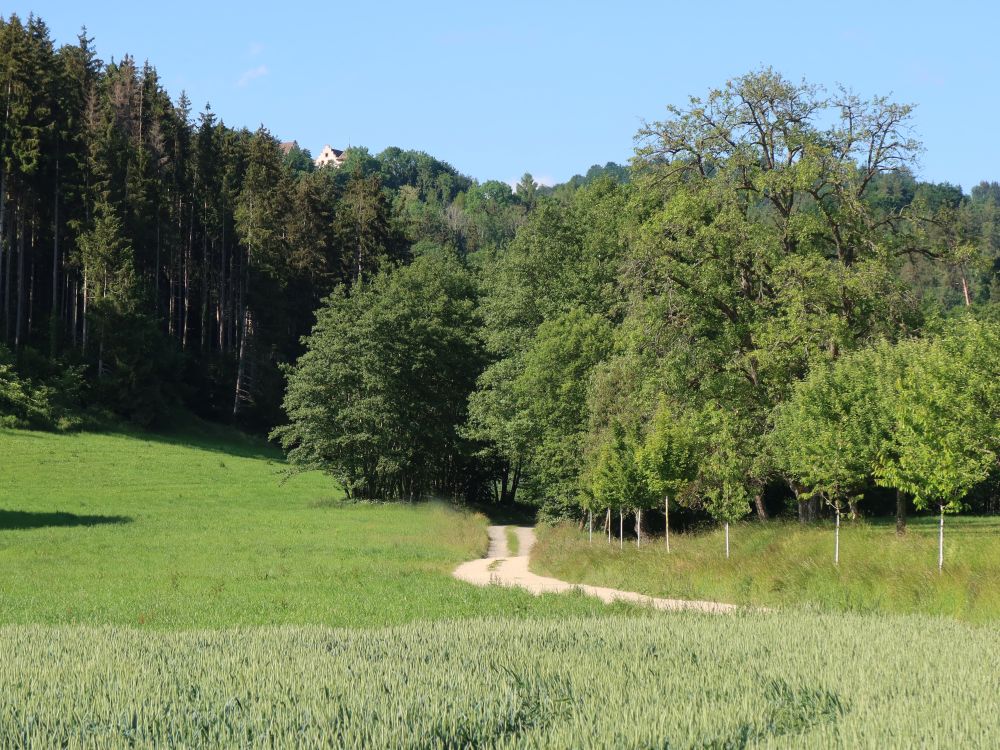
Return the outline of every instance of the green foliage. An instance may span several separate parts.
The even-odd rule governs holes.
[[[759,454],[755,450],[758,438],[750,433],[746,422],[739,419],[739,415],[731,413],[715,403],[708,405],[703,417],[704,423],[709,435],[707,452],[699,466],[699,477],[703,487],[705,508],[714,520],[727,523],[738,521],[746,515],[755,491],[759,491],[759,473],[755,472],[754,460]]]
[[[606,182],[578,192],[573,202],[566,204],[543,200],[510,245],[484,266],[482,276],[485,288],[482,302],[485,344],[494,361],[481,376],[470,402],[470,434],[487,445],[484,452],[504,470],[523,477],[522,496],[547,507],[545,513],[559,515],[570,512],[580,489],[580,475],[588,425],[588,395],[592,370],[610,355],[613,337],[611,324],[618,301],[614,278],[614,259],[620,250],[624,222],[625,189]]]
[[[653,496],[652,503],[658,505],[661,499],[672,500],[676,503],[689,503],[692,499],[691,494],[696,485],[699,464],[703,456],[705,447],[696,415],[674,407],[662,396],[638,457],[646,484]]]
[[[0,428],[32,427],[39,429],[54,429],[65,430],[77,428],[84,423],[80,408],[83,379],[79,368],[68,366],[56,374],[39,381],[23,377],[17,372],[13,355],[0,343]]]
[[[880,483],[900,488],[912,494],[917,507],[939,506],[943,511],[956,512],[961,509],[961,501],[971,488],[984,480],[997,462],[997,425],[1000,421],[996,392],[1000,369],[997,365],[996,344],[1000,339],[996,327],[989,329],[971,320],[967,327],[940,339],[908,342],[900,346],[899,368],[892,385],[890,401],[882,406],[892,418],[890,437],[881,450],[875,472]]]
[[[831,364],[822,363],[815,366],[805,379],[796,383],[790,399],[778,406],[772,418],[773,428],[769,440],[777,464],[788,477],[805,489],[803,497],[818,493],[834,506],[860,493],[869,481],[879,456],[889,438],[892,424],[889,411],[894,397],[886,382],[897,370],[897,351],[884,346],[843,356]]]
[[[643,483],[642,469],[638,455],[639,449],[633,436],[628,436],[624,428],[616,424],[611,431],[610,440],[599,452],[590,477],[590,489],[593,500],[591,509],[595,511],[606,508],[622,512],[649,507],[651,498]]]
[[[521,368],[512,385],[518,403],[523,404],[524,412],[523,423],[528,427],[531,447],[527,463],[531,473],[533,500],[544,506],[545,513],[556,515],[572,508],[581,490],[579,481],[583,468],[582,453],[587,422],[586,404],[590,374],[595,366],[608,355],[611,343],[611,332],[606,320],[574,307],[569,313],[540,324],[530,347],[521,358]]]
[[[465,461],[469,452],[459,431],[466,418],[467,401],[483,358],[476,332],[475,289],[470,275],[452,254],[444,250],[421,254],[411,265],[377,275],[368,282],[349,289],[338,287],[319,312],[317,325],[306,343],[307,351],[290,371],[285,407],[291,423],[274,431],[294,464],[323,469],[338,479],[352,495],[368,498],[416,497],[433,492],[461,493],[467,479]]]

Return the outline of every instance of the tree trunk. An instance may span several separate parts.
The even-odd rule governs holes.
[[[77,334],[78,330],[78,320],[79,294],[78,283],[75,279],[72,284],[72,288],[70,296],[72,306],[70,310],[70,319],[71,339],[74,350],[77,344],[78,338]]]
[[[18,234],[17,242],[18,252],[18,259],[17,272],[18,276],[17,285],[16,321],[15,326],[14,345],[15,349],[19,349],[22,342],[22,331],[24,315],[24,287],[25,231],[23,210],[18,212],[17,228]]]
[[[971,306],[971,302],[968,283],[967,277],[964,271],[961,275],[961,280],[964,302],[965,306],[967,307]]]
[[[592,510],[588,510],[588,539],[590,544],[592,545],[593,537],[593,514]]]
[[[511,483],[510,498],[510,503],[513,504],[516,500],[522,469],[519,461],[514,470],[513,478]]]
[[[12,256],[14,252],[14,226],[15,222],[11,220],[9,236],[7,239],[7,251],[5,260],[4,283],[4,340],[10,342],[10,306],[11,274]]]
[[[612,509],[608,508],[607,513],[606,523],[608,536],[608,543],[610,547],[612,538],[612,521],[611,510]]]
[[[85,264],[83,272],[83,286],[82,309],[82,350],[86,352],[88,337],[88,318],[87,318],[89,294],[89,275],[87,266]]]
[[[238,361],[237,376],[235,387],[233,414],[234,418],[238,415],[241,402],[244,400],[244,396],[246,369],[247,340],[251,334],[250,316],[249,309],[244,307],[241,326]]]
[[[801,489],[797,483],[793,482],[789,482],[789,486],[793,493],[796,501],[798,513],[798,519],[800,524],[805,524],[808,519],[808,514],[807,501],[801,497]]]
[[[619,510],[620,530],[620,549],[624,550],[623,549],[623,509]]]
[[[897,489],[896,494],[896,534],[900,536],[905,535],[906,531],[907,517],[906,499],[904,494],[901,490]]]
[[[730,549],[729,528],[729,524],[728,520],[725,524],[725,549],[726,559],[730,559]]]
[[[852,521],[856,521],[860,516],[858,509],[857,499],[852,498],[848,500],[848,504],[850,513],[850,517]]]
[[[636,519],[635,526],[637,541],[637,548],[641,546],[641,530],[642,514],[641,509],[636,509]]]
[[[768,515],[763,499],[763,493],[757,493],[754,497],[754,503],[758,519],[762,521],[768,520]]]
[[[53,241],[52,272],[52,301],[50,331],[50,354],[54,358],[57,352],[57,338],[59,314],[58,272],[59,268],[59,162],[57,157],[55,164],[56,180],[54,194]]]
[[[6,193],[7,173],[5,169],[0,176],[0,297],[3,301],[3,312],[6,327],[7,319],[7,290],[9,290],[9,254],[13,248],[7,248],[5,231],[7,207],[6,202]],[[9,338],[5,329],[4,342]]]
[[[183,299],[181,345],[182,350],[186,350],[190,328],[191,306],[191,268],[193,261],[193,225],[194,207],[192,202],[190,213],[188,239],[183,257]]]
[[[160,210],[158,207],[157,212],[156,239],[154,277],[154,308],[158,324],[161,323],[160,293],[161,259],[161,237]]]

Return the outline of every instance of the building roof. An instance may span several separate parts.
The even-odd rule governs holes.
[[[297,141],[288,141],[280,143],[280,148],[283,155],[287,155],[294,148],[298,148]]]

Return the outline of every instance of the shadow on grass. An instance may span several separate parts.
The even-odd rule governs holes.
[[[0,508],[0,530],[23,530],[50,527],[72,527],[81,526],[116,525],[130,523],[134,520],[128,516],[106,515],[80,515],[63,512],[37,512],[6,510]]]
[[[269,443],[262,437],[248,435],[239,431],[235,428],[203,422],[192,422],[192,427],[180,428],[171,426],[156,430],[146,431],[128,426],[113,426],[102,430],[102,434],[121,436],[151,444],[159,444],[210,452],[236,457],[273,461],[277,464],[284,464],[284,458],[279,447]]]

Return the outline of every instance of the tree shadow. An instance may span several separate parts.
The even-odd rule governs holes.
[[[63,512],[40,512],[20,511],[0,509],[0,531],[7,530],[23,530],[50,527],[69,527],[82,526],[115,525],[131,523],[134,518],[128,516],[108,515],[80,515]]]
[[[473,503],[466,506],[470,509],[486,515],[492,525],[507,525],[534,526],[537,520],[537,507],[519,504],[479,503]]]

